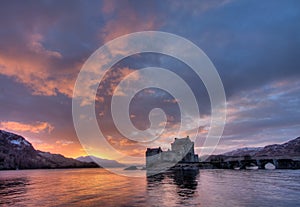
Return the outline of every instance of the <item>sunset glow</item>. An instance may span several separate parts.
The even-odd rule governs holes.
[[[227,119],[223,135],[215,153],[219,153],[242,147],[252,147],[284,142],[299,136],[300,118],[300,70],[299,47],[300,37],[299,10],[291,4],[269,3],[262,1],[258,5],[250,1],[244,2],[232,0],[206,1],[178,1],[174,2],[168,1],[116,1],[106,0],[91,4],[85,1],[63,2],[58,1],[48,2],[18,2],[0,8],[0,23],[2,29],[0,33],[0,129],[20,134],[33,144],[36,149],[75,158],[86,154],[74,129],[72,117],[72,101],[75,81],[84,63],[94,51],[109,41],[126,34],[142,31],[161,31],[176,34],[189,40],[202,49],[214,64],[224,85],[227,102]],[[145,146],[124,137],[115,127],[110,111],[112,94],[122,97],[129,88],[122,88],[114,94],[116,88],[120,81],[129,75],[132,81],[142,80],[136,71],[146,67],[157,67],[166,68],[182,77],[189,85],[199,103],[200,119],[191,118],[191,126],[198,121],[202,124],[197,129],[199,133],[195,149],[199,153],[209,130],[211,118],[211,107],[207,90],[202,81],[191,72],[191,68],[184,63],[166,55],[150,53],[142,53],[125,58],[112,67],[98,87],[97,96],[91,96],[90,101],[96,101],[95,108],[99,127],[103,130],[106,140],[115,148],[126,155],[144,157]],[[129,113],[132,122],[140,131],[150,127],[149,112],[154,108],[160,108],[164,110],[167,120],[165,132],[157,143],[167,151],[179,125],[181,116],[177,105],[184,100],[177,99],[165,91],[155,88],[148,88],[139,92],[132,100]],[[86,146],[96,156],[109,159],[117,159],[122,162],[122,158],[114,157],[108,149],[101,148],[102,143],[94,143],[101,147]],[[194,136],[193,127],[181,133],[180,137]],[[96,71],[100,66],[94,65]]]

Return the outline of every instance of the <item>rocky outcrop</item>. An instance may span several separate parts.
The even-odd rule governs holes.
[[[28,169],[51,168],[75,168],[94,167],[98,167],[98,165],[94,163],[87,163],[76,160],[71,158],[67,158],[62,155],[58,154],[52,154],[48,152],[44,152],[35,150],[31,143],[21,136],[8,132],[0,130],[0,170],[21,169]]]

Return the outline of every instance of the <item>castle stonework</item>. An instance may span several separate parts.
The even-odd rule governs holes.
[[[194,143],[190,139],[188,135],[186,138],[175,138],[174,142],[172,143],[171,144],[171,150],[166,151],[162,151],[161,147],[157,148],[147,148],[146,155],[146,168],[150,168],[160,163],[192,163],[199,162],[199,159],[197,154],[195,154],[194,149]]]

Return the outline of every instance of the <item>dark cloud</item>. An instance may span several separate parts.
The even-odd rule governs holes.
[[[300,121],[299,116],[300,38],[300,1],[244,1],[224,0],[202,1],[134,1],[96,1],[92,3],[83,1],[28,1],[24,2],[10,1],[2,1],[0,9],[0,81],[0,121],[13,121],[25,123],[48,122],[55,128],[50,134],[40,134],[54,144],[60,136],[65,140],[77,138],[72,124],[71,103],[74,82],[83,63],[93,51],[107,41],[124,34],[145,30],[160,30],[180,35],[190,40],[202,49],[216,66],[224,85],[229,105],[229,117],[224,134],[224,139],[221,144],[235,146],[242,141],[246,145],[281,141],[297,136]],[[210,105],[207,92],[201,80],[183,63],[168,56],[153,54],[145,54],[126,58],[114,67],[119,69],[136,70],[143,67],[155,66],[167,68],[178,74],[189,84],[198,100],[200,113],[206,116],[210,114]],[[137,95],[132,105],[133,122],[142,127],[148,126],[148,114],[152,107],[164,107],[170,118],[169,122],[176,124],[180,119],[177,105],[170,94],[164,93],[161,97],[153,96]],[[107,103],[100,102],[97,106],[98,114],[110,112]],[[111,135],[116,134],[113,127],[107,127],[107,133]],[[104,86],[104,91],[108,92],[111,86],[109,81]],[[107,119],[103,126],[112,126],[112,120]],[[107,99],[110,95],[97,91]]]
[[[254,1],[243,2],[237,1],[232,2],[212,9],[208,12],[191,15],[188,10],[180,10],[178,14],[174,16],[178,26],[179,30],[172,28],[167,28],[166,31],[175,32],[186,37],[194,42],[205,51],[214,63],[222,78],[228,97],[241,90],[254,88],[278,79],[300,75],[299,44],[300,46],[300,26],[298,23],[300,19],[300,12],[299,8],[300,4],[298,1],[290,1],[283,3],[279,1],[266,1],[258,3]]]

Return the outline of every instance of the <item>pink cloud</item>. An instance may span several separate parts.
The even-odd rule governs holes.
[[[0,74],[5,76],[12,77],[17,81],[25,85],[31,89],[33,95],[54,96],[59,92],[66,95],[70,97],[72,96],[73,87],[75,80],[69,77],[74,77],[74,74],[62,74],[58,77],[57,71],[58,63],[62,60],[62,56],[59,52],[46,49],[42,44],[43,36],[40,34],[37,33],[33,34],[26,34],[25,40],[27,40],[27,44],[21,48],[18,49],[18,46],[12,44],[10,53],[5,53],[0,51],[0,65],[1,67]]]
[[[25,132],[38,133],[46,131],[49,133],[55,128],[49,123],[45,122],[38,122],[31,124],[24,123],[11,121],[2,121],[4,122],[0,122],[0,127],[5,130],[10,131],[21,132]]]

